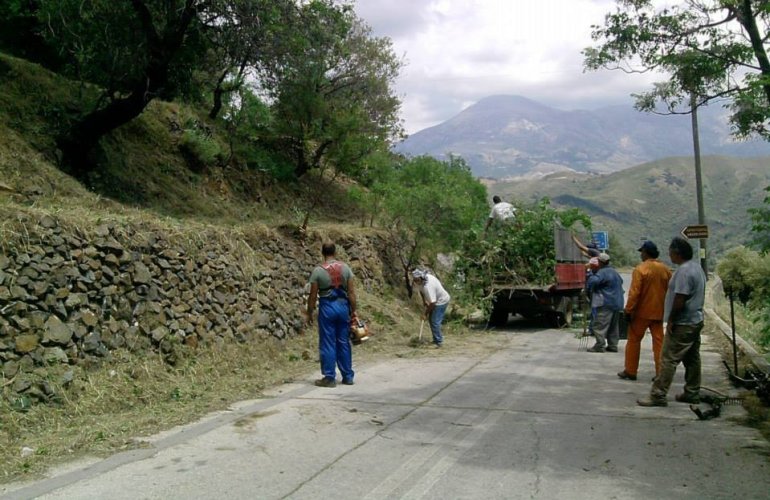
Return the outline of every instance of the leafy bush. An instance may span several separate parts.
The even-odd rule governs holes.
[[[717,266],[717,273],[723,281],[723,286],[727,295],[731,294],[741,302],[747,305],[751,314],[751,318],[759,328],[759,336],[753,340],[761,347],[770,347],[770,254],[762,254],[744,247],[736,247],[727,252]]]
[[[183,134],[179,143],[179,147],[181,151],[195,171],[202,171],[209,167],[214,166],[223,159],[224,155],[222,149],[216,140],[209,133],[196,127],[186,129]]]

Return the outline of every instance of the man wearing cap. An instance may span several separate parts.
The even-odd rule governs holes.
[[[443,343],[443,337],[441,329],[441,325],[450,300],[450,296],[444,288],[438,278],[430,274],[423,270],[415,269],[412,273],[413,281],[419,292],[422,298],[425,309],[422,319],[429,319],[429,322],[432,334],[434,347],[440,348]]]
[[[623,297],[622,278],[610,264],[610,256],[602,252],[598,257],[599,269],[590,273],[586,283],[586,290],[591,296],[591,307],[595,308],[594,331],[595,343],[593,347],[587,348],[588,352],[606,352],[617,352],[619,337],[619,313],[623,308]]]
[[[701,363],[699,351],[701,342],[700,334],[704,324],[704,306],[706,277],[700,265],[692,260],[693,250],[689,242],[680,237],[675,237],[668,248],[671,261],[678,267],[670,280],[666,294],[663,319],[666,323],[666,327],[661,356],[661,373],[654,379],[648,398],[636,400],[639,406],[667,406],[667,394],[679,363],[683,362],[685,369],[684,392],[676,395],[675,400],[683,403],[696,404],[700,403]]]
[[[638,248],[642,262],[635,267],[627,300],[624,310],[629,326],[628,338],[626,344],[624,370],[617,374],[621,379],[636,380],[639,363],[641,342],[647,329],[651,332],[656,377],[660,372],[660,359],[663,340],[663,317],[665,297],[672,271],[663,263],[658,260],[659,252],[654,242],[647,240]]]

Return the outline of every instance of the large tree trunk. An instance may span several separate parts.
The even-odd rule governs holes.
[[[90,153],[98,143],[101,137],[131,120],[141,114],[151,99],[144,98],[145,92],[135,90],[126,98],[113,101],[105,107],[94,111],[84,117],[56,140],[62,154],[63,169],[70,174],[83,181],[87,181],[88,174],[96,168],[96,164],[90,157]]]
[[[756,59],[759,65],[763,77],[763,82],[762,86],[769,103],[770,101],[770,86],[767,82],[770,77],[770,60],[764,46],[764,40],[759,30],[757,23],[756,14],[752,9],[752,4],[751,0],[742,0],[739,8],[737,11],[739,21],[749,35],[749,39]]]
[[[111,101],[108,105],[84,116],[57,139],[57,143],[62,152],[62,160],[64,169],[80,180],[87,182],[89,173],[97,166],[89,157],[92,150],[98,143],[100,138],[141,114],[151,100],[169,84],[169,68],[172,60],[184,43],[185,36],[197,12],[195,0],[186,0],[183,9],[179,12],[175,22],[161,34],[157,32],[149,9],[143,0],[130,0],[141,22],[147,42],[146,52],[148,59],[142,83],[138,84],[123,98]]]

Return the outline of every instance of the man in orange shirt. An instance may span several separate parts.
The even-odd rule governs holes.
[[[646,240],[638,250],[642,261],[633,271],[631,286],[628,294],[628,298],[624,311],[628,319],[629,329],[625,352],[625,369],[617,374],[621,379],[636,380],[639,363],[641,342],[647,329],[651,330],[656,376],[660,373],[660,363],[663,338],[663,322],[664,304],[669,280],[672,274],[670,268],[658,260],[659,252],[657,246],[652,241]]]

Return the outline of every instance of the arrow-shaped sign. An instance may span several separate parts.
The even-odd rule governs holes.
[[[682,229],[681,234],[689,239],[704,239],[708,238],[709,234],[708,227],[707,225],[688,225]]]

